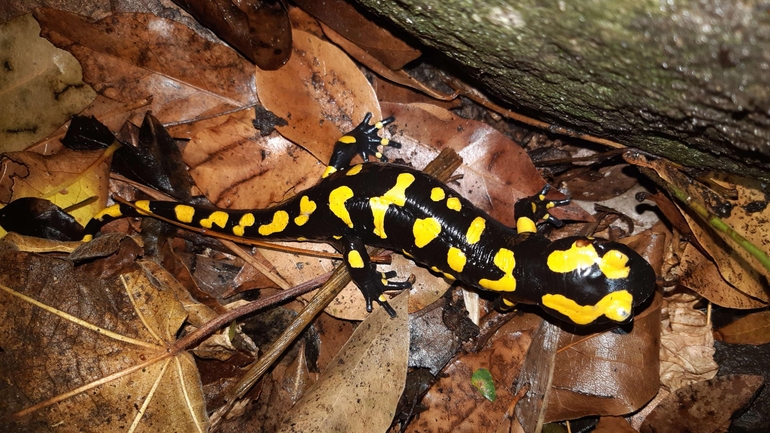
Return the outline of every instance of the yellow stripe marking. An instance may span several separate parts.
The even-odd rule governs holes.
[[[352,189],[346,186],[340,186],[329,193],[329,207],[333,214],[343,221],[347,225],[351,228],[353,228],[353,224],[349,213],[345,206],[345,202],[354,196]]]
[[[515,259],[512,251],[504,248],[501,248],[495,255],[493,261],[496,266],[506,274],[498,280],[481,279],[479,283],[480,286],[488,290],[495,291],[504,291],[506,292],[515,291],[516,287],[516,281],[512,274],[515,264]]]
[[[340,137],[338,141],[339,142],[345,144],[352,144],[356,143],[356,140],[354,136],[349,135],[345,135],[341,137]]]
[[[482,234],[485,229],[485,219],[481,217],[476,217],[471,223],[467,231],[466,235],[466,239],[467,243],[471,245],[475,244],[479,241]]]
[[[241,217],[237,226],[233,227],[233,233],[238,236],[243,236],[245,232],[245,228],[252,226],[255,222],[255,216],[251,213],[246,213]]]
[[[142,211],[146,214],[150,215],[153,213],[150,209],[150,201],[148,200],[140,200],[135,202],[134,203],[134,204],[138,210],[142,213],[141,210]]]
[[[451,210],[458,211],[458,212],[462,209],[461,203],[459,199],[455,197],[450,197],[447,201],[447,207]]]
[[[207,218],[200,220],[200,225],[206,228],[212,228],[213,224],[216,224],[219,228],[224,228],[230,216],[226,212],[220,211],[214,211]]]
[[[596,263],[605,276],[610,279],[627,278],[631,270],[627,265],[628,257],[620,251],[614,250],[608,251],[603,257],[599,257],[593,245],[589,243],[581,245],[576,242],[567,250],[562,251],[558,250],[553,252],[547,257],[547,265],[552,271],[560,273],[565,273],[589,267]]]
[[[307,196],[303,196],[300,200],[300,205],[299,203],[300,211],[300,215],[295,218],[294,221],[297,226],[301,226],[307,223],[311,214],[317,209],[316,203],[308,198]]]
[[[359,269],[364,267],[364,263],[362,257],[358,251],[353,250],[349,252],[348,257],[348,263],[349,263],[351,267]]]
[[[95,214],[93,218],[100,221],[106,216],[113,218],[118,218],[123,216],[119,204],[114,204],[102,210]]]
[[[521,234],[524,233],[533,233],[537,232],[537,228],[535,222],[531,219],[527,217],[522,217],[517,219],[516,224],[517,233]]]
[[[181,205],[181,204],[174,207],[175,216],[177,221],[188,224],[192,222],[195,213],[195,209],[191,206],[187,205]]]
[[[333,166],[327,166],[327,167],[322,175],[322,178],[325,178],[332,174],[336,172],[338,170]]]
[[[362,170],[363,166],[363,164],[358,164],[348,169],[347,173],[346,171],[346,176],[353,176],[357,174]]]
[[[591,323],[599,317],[603,315],[614,321],[621,322],[626,320],[630,317],[633,306],[633,297],[626,289],[606,295],[594,305],[589,305],[583,306],[568,298],[562,295],[545,294],[542,298],[542,305],[552,309],[566,316],[575,323],[582,325]]]
[[[331,236],[336,240],[338,240],[342,239],[342,236],[336,235]]]
[[[430,197],[432,201],[437,202],[443,200],[445,197],[445,193],[443,189],[439,187],[434,187],[431,191]]]
[[[267,236],[271,234],[283,231],[287,226],[289,222],[289,217],[288,212],[281,210],[275,212],[273,216],[273,220],[268,224],[261,225],[258,229],[259,234],[263,236]]]
[[[455,247],[450,247],[447,256],[447,262],[451,269],[459,273],[462,272],[467,261],[466,256],[461,250]]]
[[[452,280],[456,280],[456,279],[453,275],[443,272],[442,271],[443,276],[447,279]]]
[[[440,234],[442,229],[439,221],[434,218],[430,217],[431,218],[419,219],[416,220],[413,226],[414,243],[417,248],[422,248],[433,240]]]
[[[385,215],[390,204],[394,204],[398,206],[404,206],[406,199],[405,193],[407,188],[413,183],[415,179],[414,175],[407,173],[402,173],[397,176],[396,184],[382,196],[370,198],[370,206],[373,216],[374,228],[373,232],[378,236],[383,239],[387,238],[384,228],[384,221]]]

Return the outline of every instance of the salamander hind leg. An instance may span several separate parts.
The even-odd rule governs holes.
[[[411,288],[410,281],[398,282],[389,281],[396,276],[396,272],[390,272],[384,273],[377,271],[375,264],[370,261],[369,257],[364,244],[360,239],[353,237],[347,237],[342,239],[344,261],[349,272],[353,280],[361,291],[365,299],[367,312],[372,312],[372,302],[375,301],[381,305],[391,317],[396,317],[396,312],[388,303],[384,295],[384,291],[389,290],[399,290]]]
[[[561,226],[563,222],[549,214],[549,210],[555,207],[568,205],[570,201],[569,199],[555,200],[546,199],[546,195],[550,188],[550,185],[546,184],[540,192],[532,196],[521,199],[516,202],[514,206],[514,210],[517,226],[516,228],[518,233],[537,232],[537,223],[542,220],[547,221],[557,227]]]
[[[378,146],[388,146],[396,148],[401,148],[400,143],[379,136],[378,133],[385,126],[395,121],[393,117],[386,118],[372,125],[368,124],[372,117],[372,113],[367,113],[364,119],[356,128],[344,135],[336,142],[326,171],[322,177],[326,177],[334,172],[347,169],[352,159],[356,155],[360,155],[365,163],[368,161],[369,156],[373,156],[383,162],[387,162],[387,158],[378,150]]]

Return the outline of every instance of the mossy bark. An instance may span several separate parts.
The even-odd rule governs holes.
[[[355,0],[372,12],[390,21],[417,39],[461,64],[491,94],[517,110],[549,122],[653,152],[692,167],[720,169],[766,179],[770,177],[770,15],[763,2],[704,0],[405,0],[395,1]]]

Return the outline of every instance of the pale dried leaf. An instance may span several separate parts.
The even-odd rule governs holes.
[[[96,95],[92,88],[83,82],[81,66],[71,54],[57,48],[40,36],[40,27],[32,16],[28,14],[0,24],[0,45],[2,49],[4,66],[0,72],[0,142],[0,152],[20,151],[51,133],[94,100]]]
[[[403,389],[406,377],[409,340],[407,305],[408,293],[403,294],[390,301],[397,313],[397,317],[391,319],[383,309],[378,308],[357,329],[346,344],[331,362],[318,381],[288,413],[279,432],[311,432],[346,431],[369,432],[386,431],[395,414],[396,405]]]
[[[714,343],[711,324],[707,320],[705,313],[692,307],[698,300],[688,295],[674,295],[677,297],[667,299],[668,317],[663,320],[663,326],[661,338],[660,363],[661,383],[665,388],[672,391],[687,385],[712,378],[717,374],[718,365],[713,361],[714,349]]]

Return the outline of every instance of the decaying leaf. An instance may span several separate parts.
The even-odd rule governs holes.
[[[762,386],[763,380],[761,376],[741,375],[733,375],[716,378],[687,386],[676,391],[663,401],[647,416],[639,430],[643,433],[666,432],[726,432],[729,426],[731,418],[748,403],[756,391]]]
[[[23,15],[0,25],[0,47],[2,47],[4,65],[0,74],[0,152],[20,151],[51,133],[90,103],[96,97],[93,89],[83,82],[82,71],[76,59],[68,53],[55,47],[49,42],[39,36],[40,28],[31,15]]]
[[[403,390],[406,375],[409,338],[407,306],[408,294],[404,293],[389,301],[398,314],[391,319],[383,309],[377,309],[357,329],[346,344],[331,362],[318,381],[288,413],[279,431],[285,432],[370,431],[385,431],[392,421],[399,398]]]
[[[152,96],[149,105],[144,105],[141,115],[148,109],[163,123],[190,119],[247,105],[256,101],[253,86],[252,65],[228,47],[206,41],[184,25],[154,15],[135,13],[117,13],[96,22],[90,22],[78,15],[51,9],[37,9],[34,15],[41,24],[42,32],[54,45],[67,48],[82,64],[84,80],[109,98],[131,105]]]
[[[0,309],[0,346],[4,349],[0,361],[0,372],[7,382],[0,390],[0,398],[3,402],[0,419],[5,431],[36,429],[40,426],[56,426],[56,431],[82,431],[87,428],[96,431],[173,431],[204,432],[207,427],[201,384],[193,359],[188,353],[169,350],[187,314],[171,292],[157,289],[138,271],[99,277],[92,275],[100,266],[90,266],[90,272],[74,268],[69,260],[16,252],[0,256],[0,296],[4,308]]]
[[[766,310],[747,315],[715,331],[715,336],[720,340],[732,344],[749,344],[760,345],[770,343],[770,311]]]
[[[183,157],[197,186],[211,202],[220,207],[240,209],[247,208],[262,208],[281,202],[318,182],[325,166],[302,149],[275,133],[265,137],[256,134],[248,112],[233,114],[224,123],[199,132],[185,147]],[[338,137],[326,143],[330,148]]]
[[[105,203],[108,184],[109,163],[100,160],[94,168],[91,164],[98,160],[103,152],[77,152],[64,149],[55,155],[42,155],[30,152],[10,152],[0,156],[0,170],[5,174],[0,180],[0,202],[6,203],[19,197],[45,197],[61,208],[66,208],[93,197],[103,198],[73,211],[72,214],[81,225],[85,225],[95,213],[102,209]]]
[[[714,351],[714,344],[711,325],[707,320],[705,313],[692,307],[698,300],[694,295],[680,294],[666,298],[668,317],[663,320],[660,355],[660,378],[662,386],[672,391],[687,385],[712,378],[716,375],[718,367],[713,359]]]
[[[371,112],[375,121],[382,118],[378,102],[370,84],[350,58],[338,48],[308,33],[296,30],[293,34],[293,55],[284,67],[276,71],[257,71],[256,82],[260,101],[272,112],[288,121],[290,125],[276,128],[283,136],[306,149],[321,162],[327,162],[330,158],[333,145],[338,138],[358,124],[367,112]]]

